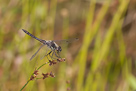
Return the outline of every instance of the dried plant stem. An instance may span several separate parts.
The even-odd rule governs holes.
[[[25,88],[27,84],[31,81],[29,77],[29,80],[27,82],[20,90],[21,91]],[[47,62],[43,64],[36,69],[37,70],[38,70],[46,64],[50,62]],[[31,76],[35,74],[33,72]]]
[[[47,62],[43,64],[36,69],[38,70],[43,66],[48,63],[50,62]]]
[[[31,80],[26,81],[28,82],[19,90],[22,91],[24,89],[29,82]]]

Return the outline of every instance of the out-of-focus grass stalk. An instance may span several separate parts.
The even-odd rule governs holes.
[[[22,3],[22,27],[25,27],[25,24],[27,24],[27,20],[29,15],[29,0],[23,0]]]
[[[77,82],[77,91],[80,91],[82,88],[83,81],[84,77],[84,75],[86,64],[87,51],[90,43],[90,41],[92,41],[93,37],[91,35],[92,31],[90,31],[91,26],[93,19],[94,12],[95,8],[95,0],[91,1],[93,2],[90,2],[90,6],[88,15],[87,16],[86,26],[85,33],[83,41],[83,46],[82,46],[80,51],[76,59],[77,60],[79,61],[79,71],[77,80],[76,84]],[[92,38],[90,38],[91,36]]]
[[[93,83],[95,82],[91,81],[92,80],[94,76],[97,76],[93,74],[90,73],[93,73],[94,73],[100,65],[101,61],[105,56],[106,58],[106,55],[109,49],[111,41],[112,41],[113,35],[115,31],[117,28],[117,26],[122,14],[124,13],[127,7],[128,2],[122,2],[120,7],[119,8],[118,12],[116,13],[113,19],[113,21],[110,28],[109,29],[108,33],[107,33],[104,41],[101,48],[100,49],[95,55],[92,66],[90,70],[91,71],[92,71],[94,72],[90,72],[88,76],[87,77],[87,81],[86,79],[87,82],[85,86],[86,86],[86,91],[88,91],[91,85],[91,88],[95,87],[93,85]],[[97,89],[93,89],[93,91],[94,91]],[[92,82],[92,84],[90,83]]]
[[[68,16],[64,16],[63,19],[63,28],[62,37],[63,39],[67,39],[69,34],[69,17]]]
[[[125,48],[126,50],[123,38],[122,30],[121,29],[123,20],[122,22],[121,20],[119,24],[116,32],[117,32],[118,43],[119,49],[119,59],[121,63],[121,66],[123,66],[123,64],[126,59],[126,53],[125,55],[126,51]],[[124,18],[123,17],[123,19],[124,19]]]
[[[54,35],[54,28],[55,20],[56,12],[57,4],[57,0],[55,0],[51,1],[53,0],[49,1],[51,0],[47,1],[49,2],[49,6],[50,10],[48,17],[49,24],[48,27],[47,32],[51,32],[49,33],[52,34],[54,37],[53,33]]]
[[[116,29],[117,29],[118,24],[122,15],[126,10],[129,2],[129,0],[124,1],[126,2],[122,2],[119,8],[114,17],[111,25],[110,28],[109,28],[104,41],[102,45],[101,49],[95,57],[93,61],[92,68],[91,68],[94,73],[100,65],[100,64],[103,58],[104,59],[105,58],[108,52],[110,45],[111,42]]]
[[[87,42],[91,43],[92,40],[96,34],[103,19],[103,18],[105,15],[109,7],[110,0],[108,0],[103,6],[99,13],[98,14],[98,15],[93,27],[92,27],[90,31],[92,32],[89,33],[92,33],[88,36],[91,37],[89,39],[91,40]],[[92,77],[94,76],[90,73],[89,73],[87,77],[86,84],[84,89],[86,90],[84,91],[88,91],[90,87],[90,84],[93,79]],[[91,30],[92,30],[93,31],[91,31]],[[86,36],[86,35],[85,34],[85,36]],[[88,46],[89,46],[89,45],[88,44]],[[86,59],[85,58],[85,60],[86,60]],[[82,59],[82,61],[83,61],[83,60]],[[91,79],[92,79],[92,80],[91,81]]]
[[[118,87],[118,91],[123,91],[124,90],[128,91],[129,89],[129,83],[128,85],[129,81],[128,79],[131,75],[130,71],[131,73],[131,66],[128,67],[128,66],[130,63],[126,61],[130,61],[128,60],[127,60],[126,56],[125,52],[126,54],[125,45],[125,44],[123,40],[123,37],[121,29],[122,25],[122,20],[119,24],[118,29],[116,30],[119,30],[115,32],[117,32],[117,36],[119,40],[118,42],[119,48],[119,59],[121,64],[122,72],[122,78],[124,81],[125,82],[128,84],[124,87],[126,88],[122,88],[122,86],[120,86]],[[136,84],[135,84],[133,84],[133,82],[134,82],[136,83],[136,81],[134,81],[134,80],[134,78],[132,83],[131,85],[131,81],[130,84],[130,86],[133,85],[131,86],[136,89]]]
[[[24,0],[26,1],[23,0],[22,3],[22,18],[21,16],[22,22],[22,28],[27,29],[28,29],[27,23],[27,21],[29,14],[29,0]],[[31,38],[28,36],[26,36],[23,42],[20,43],[20,45],[19,49],[21,54],[26,54],[27,46],[28,48],[28,42],[30,41],[27,41]],[[21,31],[23,32],[22,29]],[[30,30],[28,30],[28,31],[29,31]]]
[[[29,16],[28,18],[29,14],[29,0],[24,1],[24,0],[22,2],[22,18],[21,16],[22,22],[22,28],[27,29],[29,31],[28,29],[30,28],[26,25],[29,25],[28,20]],[[27,53],[27,48],[28,50],[30,36],[29,36],[25,34],[25,36],[23,40],[20,44],[19,49],[20,54],[22,55],[26,55]],[[32,69],[29,65],[27,60],[30,60],[24,56],[22,66],[22,72],[25,72],[27,79],[31,74],[30,70]],[[22,29],[21,32],[23,32]]]
[[[122,75],[123,75],[127,86],[125,87],[129,89],[130,89],[129,79],[129,75],[131,75],[130,71],[131,73],[131,67],[130,63],[131,63],[129,59],[127,60],[125,60],[125,62],[123,66]],[[125,90],[127,91],[126,88]]]
[[[135,76],[131,73],[132,71],[131,66],[132,68],[132,64],[131,59],[125,59],[122,67],[122,75],[124,79],[125,84],[126,82],[125,86],[125,90],[127,91],[127,89],[131,91],[135,90],[136,88],[136,80]],[[121,62],[122,64],[122,61]],[[124,89],[123,88],[123,90],[124,90]]]
[[[65,91],[67,89],[66,84],[67,77],[66,76],[66,63],[62,63],[64,64],[59,64],[59,71],[58,76],[59,74],[58,79],[58,84],[59,86],[58,91]],[[62,16],[63,18],[63,28],[62,35],[62,39],[68,39],[69,31],[69,17],[67,14],[66,16]],[[66,53],[67,53],[67,47],[66,45],[64,49],[63,47],[63,52]],[[65,13],[65,11],[62,11],[62,13]],[[65,55],[64,55],[65,57],[67,56]]]
[[[3,30],[1,28],[0,30],[0,40],[1,38],[0,43],[0,50],[2,47],[3,39],[4,35],[3,34],[1,31]]]
[[[106,13],[109,6],[109,1],[105,4],[99,13],[97,18],[93,27],[92,28],[90,20],[91,18],[91,22],[93,17],[92,15],[94,12],[93,13],[95,5],[94,2],[96,1],[92,1],[91,4],[93,5],[90,5],[90,10],[88,10],[92,13],[90,14],[89,12],[87,19],[86,31],[84,37],[83,45],[80,51],[80,55],[81,55],[79,59],[80,59],[79,62],[80,62],[79,64],[80,66],[78,78],[77,87],[78,90],[81,90],[82,87],[84,74],[86,61],[84,60],[86,60],[87,52],[89,46],[91,42],[98,30],[102,20]]]
[[[128,84],[129,82],[129,87],[133,89],[131,90],[136,90],[136,80],[135,76],[130,73],[129,72],[127,79]]]
[[[91,76],[86,79],[85,88],[84,87],[85,90],[83,91],[90,91],[88,90],[93,91],[99,90],[104,91],[105,91],[105,88],[104,88],[106,84],[105,78],[104,80],[103,78],[103,74],[99,73],[101,72],[97,72],[94,74],[93,75],[90,71],[88,75],[89,75]],[[93,53],[93,55],[98,54],[96,53],[100,50],[102,41],[101,36],[101,32],[98,32],[96,36],[96,39],[94,47],[95,47]],[[92,86],[89,86],[89,82],[91,85]],[[94,79],[95,76],[95,81]],[[94,55],[93,57],[95,57]],[[92,83],[94,84],[91,84]]]
[[[101,48],[99,49],[102,49],[98,51],[95,55],[92,66],[90,70],[90,71],[94,71],[93,72],[94,73],[100,65],[101,60],[105,57],[103,56],[106,56],[107,52],[108,52],[111,40],[113,37],[113,35],[116,28],[117,30],[117,27],[118,23],[116,22],[119,22],[120,18],[122,14],[126,10],[127,6],[128,3],[126,1],[125,3],[121,3],[121,6],[120,6],[118,11],[115,15],[111,26],[107,34],[106,35],[106,36]],[[88,91],[91,85],[91,88],[93,88],[93,83],[91,84],[92,81],[91,81],[95,75],[93,74],[94,75],[91,74],[92,72],[90,72],[87,77],[87,78],[86,82],[87,80],[85,87],[86,90],[84,91]],[[97,89],[92,89],[95,90]]]

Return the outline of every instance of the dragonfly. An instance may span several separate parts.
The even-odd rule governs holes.
[[[45,56],[43,58],[46,56],[48,56],[49,55],[52,59],[54,54],[57,58],[61,58],[59,54],[62,50],[61,46],[58,45],[57,42],[62,43],[70,43],[74,41],[77,41],[79,39],[77,38],[66,40],[45,40],[38,38],[27,31],[28,30],[22,29],[22,31],[23,31],[30,36],[35,39],[42,43],[42,45],[40,47],[34,54],[30,59],[31,61],[41,49],[43,46],[47,46],[51,51],[49,53],[45,54]],[[51,54],[52,52],[52,56]]]

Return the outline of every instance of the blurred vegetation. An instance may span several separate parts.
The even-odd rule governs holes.
[[[44,55],[46,49],[42,49],[42,52],[38,53],[37,57],[30,61],[29,60],[30,58],[39,47],[40,43],[23,32],[21,29],[25,29],[37,37],[42,39],[49,40],[55,40],[66,39],[79,38],[79,41],[70,44],[62,48],[62,57],[66,58],[66,62],[59,63],[52,66],[45,65],[39,70],[39,74],[48,72],[52,71],[55,75],[55,78],[39,79],[31,81],[27,84],[23,91],[68,91],[66,90],[75,91],[132,91],[136,90],[136,45],[135,41],[136,37],[136,28],[135,24],[136,18],[136,1],[134,0],[93,0],[7,0],[3,1],[1,0],[0,3],[0,54],[0,91],[17,91],[21,89],[27,82],[34,70],[41,65],[48,61],[46,58],[41,60],[39,59],[41,55]]]

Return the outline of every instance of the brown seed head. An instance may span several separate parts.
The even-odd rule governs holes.
[[[30,80],[34,80],[32,79],[36,78],[32,75],[30,78]]]
[[[47,78],[49,75],[49,73],[43,74],[45,73],[42,73],[43,77],[43,79]]]
[[[35,70],[33,74],[36,75],[38,75],[38,70]]]
[[[56,60],[51,60],[53,61],[49,60],[49,64],[50,66],[56,64],[58,63],[54,61]]]
[[[60,58],[56,60],[59,62],[64,62],[65,60],[65,58]]]
[[[54,78],[56,76],[51,72],[50,71],[50,76]]]

